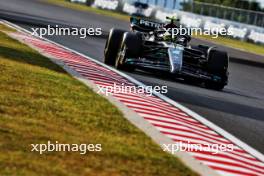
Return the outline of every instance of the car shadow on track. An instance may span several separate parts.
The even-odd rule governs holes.
[[[171,81],[187,85],[192,86],[205,88],[202,82],[194,78],[184,78],[178,77],[169,73],[161,72],[156,72],[158,71],[153,72],[149,72],[141,70],[137,70],[131,73],[133,73],[134,74],[149,77],[158,79],[166,81]],[[129,74],[131,72],[125,72]]]

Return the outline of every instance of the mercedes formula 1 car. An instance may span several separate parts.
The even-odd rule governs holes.
[[[138,69],[155,72],[159,71],[168,73],[184,79],[194,78],[203,84],[207,88],[218,90],[222,90],[228,83],[228,68],[229,58],[227,53],[216,49],[216,47],[203,45],[193,46],[188,45],[191,39],[190,35],[184,35],[172,36],[171,32],[173,28],[177,27],[174,18],[169,18],[170,22],[166,24],[156,22],[137,17],[131,17],[130,21],[131,31],[126,31],[118,29],[111,29],[105,46],[104,55],[104,62],[107,64],[126,71],[131,71]]]

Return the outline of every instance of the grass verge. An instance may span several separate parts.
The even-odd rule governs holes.
[[[212,36],[205,36],[199,35],[201,36],[193,36],[200,39],[204,39],[208,41],[214,42],[222,45],[236,48],[244,50],[247,52],[264,55],[264,46],[258,45],[251,43],[241,41],[233,39],[221,37],[215,38],[210,37]],[[44,1],[53,4],[58,5],[69,8],[77,10],[87,11],[96,13],[96,14],[108,16],[123,20],[129,21],[129,16],[124,14],[123,14],[113,11],[104,10],[90,7],[85,5],[73,3],[70,2],[65,0],[46,0]]]
[[[91,90],[67,74],[59,67],[35,51],[24,45],[8,37],[5,33],[1,32],[10,30],[0,24],[0,136],[0,175],[23,175],[27,176],[36,175],[95,175],[172,175],[195,176],[196,174],[186,167],[176,158],[166,153],[147,136],[127,121],[122,115],[119,110],[102,97],[96,94]],[[83,144],[95,143],[102,144],[102,152],[90,152],[84,155],[80,155],[79,152],[55,152],[45,153],[41,155],[36,152],[31,152],[32,147],[29,144],[47,143],[47,141],[74,144]]]
[[[212,38],[212,36],[198,35],[197,35],[194,37],[208,41],[215,42],[216,44],[220,44],[224,46],[227,46],[243,50],[246,52],[251,52],[251,53],[264,55],[264,46],[258,45],[251,43],[237,40],[223,37],[219,36],[218,38]]]

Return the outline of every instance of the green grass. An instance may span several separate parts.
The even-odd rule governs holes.
[[[233,39],[222,37],[221,36],[217,38],[212,38],[212,36],[208,36],[202,35],[204,36],[198,35],[200,36],[195,36],[196,38],[203,39],[209,41],[214,42],[218,44],[223,44],[221,45],[237,48],[243,50],[247,52],[251,52],[252,53],[264,55],[264,46],[262,45],[258,45],[251,43],[246,42]]]
[[[237,40],[228,38],[221,37],[215,38],[210,37],[212,36],[194,36],[201,39],[205,39],[216,43],[218,44],[222,44],[228,46],[244,50],[248,52],[257,53],[255,54],[260,54],[264,55],[264,46],[254,44]],[[44,1],[52,4],[59,5],[64,7],[71,8],[77,10],[87,11],[102,15],[109,16],[119,19],[129,21],[129,16],[127,15],[112,11],[104,10],[90,7],[85,5],[73,3],[68,2],[70,1],[62,0],[46,0]]]
[[[7,31],[6,27],[0,26],[0,136],[0,175],[23,175],[27,176],[36,175],[69,175],[73,176],[90,175],[94,176],[101,175],[154,175],[193,176],[197,175],[185,166],[176,158],[165,152],[141,131],[132,125],[124,118],[119,110],[102,97],[98,95],[78,81],[67,74],[59,67],[47,59],[28,47],[10,38],[1,31]],[[77,152],[52,152],[40,155],[38,152],[31,152],[31,148],[30,144],[43,143],[47,143],[47,141],[72,144],[75,143],[80,144],[97,143],[102,144],[102,152],[90,152],[85,155],[81,155]]]
[[[16,32],[16,30],[8,27],[4,25],[0,22],[0,31],[7,32]]]
[[[57,5],[73,9],[77,10],[86,11],[92,12],[97,14],[107,16],[116,18],[120,20],[122,20],[129,21],[130,17],[129,15],[119,13],[112,11],[99,9],[84,5],[76,3],[71,3],[70,1],[62,0],[44,0],[44,2],[46,2]]]

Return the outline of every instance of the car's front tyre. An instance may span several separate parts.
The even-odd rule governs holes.
[[[105,45],[104,54],[104,63],[108,65],[114,66],[115,64],[115,59],[116,59],[119,47],[122,40],[123,34],[127,31],[123,30],[117,29],[112,28],[109,33],[109,35]]]
[[[136,68],[132,65],[126,64],[125,62],[127,58],[138,58],[140,55],[142,43],[142,38],[141,40],[140,36],[135,33],[131,32],[128,32],[124,34],[115,62],[115,66],[117,69],[121,69],[127,71],[132,71]]]
[[[220,78],[220,81],[212,81],[214,80],[206,81],[205,83],[205,87],[211,89],[217,90],[221,90],[226,86],[228,79],[228,70],[229,58],[227,53],[225,52],[214,49],[213,49],[209,51],[208,56],[207,68],[208,72]]]

